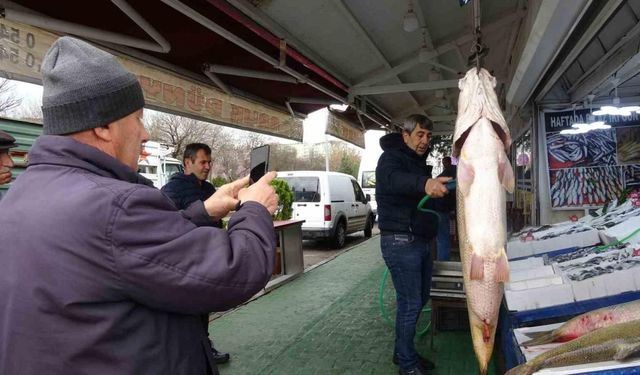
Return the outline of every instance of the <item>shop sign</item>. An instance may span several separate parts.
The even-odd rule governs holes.
[[[340,117],[333,112],[329,111],[327,118],[327,124],[325,133],[336,137],[362,148],[365,148],[364,135],[363,130],[355,124]]]
[[[156,109],[216,123],[291,139],[302,142],[302,121],[291,117],[289,113],[277,110],[255,102],[226,94],[211,86],[185,78],[177,74],[114,53],[122,64],[137,77],[143,89],[147,106]],[[45,54],[58,35],[27,25],[6,20],[0,20],[0,69],[7,78],[37,83],[41,83],[40,65]]]
[[[625,189],[640,185],[640,121],[640,116],[636,112],[631,116],[599,116],[591,117],[590,110],[575,110],[577,111],[551,112],[544,113],[546,134],[544,135],[549,176],[549,193],[552,209],[578,209],[599,207],[618,198]],[[610,129],[593,130],[579,134],[561,134],[561,130],[570,128],[573,123],[587,123],[594,121],[604,121],[612,126]]]
[[[547,133],[556,132],[567,129],[571,129],[574,123],[587,123],[595,121],[603,121],[613,127],[617,127],[633,125],[640,123],[640,114],[634,112],[629,116],[615,116],[611,115],[595,116],[591,115],[591,110],[587,109],[580,109],[582,110],[554,112],[547,112],[544,114],[545,120],[545,129]]]

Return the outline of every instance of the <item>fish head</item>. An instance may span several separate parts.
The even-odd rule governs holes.
[[[499,104],[497,96],[494,89],[497,83],[496,78],[491,75],[486,69],[482,68],[478,71],[475,67],[469,70],[462,79],[457,82],[460,90],[458,105],[458,114],[455,127],[453,141],[453,156],[458,157],[461,149],[470,130],[477,122],[482,117],[488,118],[492,123],[506,150],[510,148],[512,142],[509,129]]]

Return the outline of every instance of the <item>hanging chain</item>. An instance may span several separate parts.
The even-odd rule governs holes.
[[[471,49],[471,54],[469,58],[469,65],[475,60],[475,65],[478,73],[480,72],[482,56],[486,53],[486,49],[482,43],[482,36],[480,22],[481,22],[480,7],[480,0],[473,0],[473,30],[474,38]]]

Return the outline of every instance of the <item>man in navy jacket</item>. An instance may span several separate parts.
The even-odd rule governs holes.
[[[184,173],[175,173],[170,179],[168,183],[163,186],[161,190],[173,201],[178,209],[184,210],[197,200],[204,201],[214,194],[216,190],[214,186],[206,180],[211,168],[211,149],[208,145],[201,143],[191,143],[186,146],[183,155],[183,161]],[[227,353],[221,352],[214,347],[213,342],[209,339],[212,354],[214,361],[218,364],[222,364],[228,362],[231,356]],[[204,314],[202,319],[205,331],[208,337],[209,314]],[[222,229],[222,221],[221,219],[211,224]]]
[[[274,261],[276,240],[271,215],[277,207],[277,197],[269,183],[276,175],[272,172],[246,189],[248,177],[223,186],[206,201],[196,201],[181,212],[148,180],[136,173],[138,160],[143,144],[149,136],[142,122],[144,99],[142,89],[136,77],[124,69],[114,56],[78,39],[63,36],[54,42],[42,61],[44,134],[32,145],[28,169],[19,176],[0,204],[0,243],[6,244],[0,250],[0,375],[63,374],[205,374],[218,371],[206,355],[208,342],[202,328],[201,316],[211,311],[223,311],[244,302],[264,287],[270,278]],[[209,226],[240,203],[242,207],[231,217],[227,231]]]
[[[378,204],[378,217],[381,234],[381,249],[384,260],[390,272],[397,295],[396,334],[393,362],[399,365],[401,374],[422,375],[434,367],[433,363],[418,355],[413,342],[417,320],[423,307],[429,299],[432,265],[429,242],[436,235],[438,226],[438,215],[417,210],[418,204],[425,194],[433,198],[439,198],[447,194],[447,188],[442,184],[451,178],[440,177],[431,179],[431,170],[426,163],[433,125],[430,120],[421,115],[411,115],[404,121],[402,133],[387,134],[379,140],[383,153],[379,158],[376,170],[376,197]]]

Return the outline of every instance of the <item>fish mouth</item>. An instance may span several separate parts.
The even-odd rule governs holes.
[[[504,130],[500,125],[490,120],[490,122],[494,131],[503,144],[506,150],[510,145],[510,137]],[[452,153],[454,157],[458,157],[463,146],[470,132],[475,125],[470,127],[453,143],[453,153]]]

